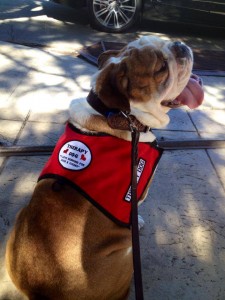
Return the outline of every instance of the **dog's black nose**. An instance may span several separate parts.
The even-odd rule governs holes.
[[[177,41],[172,44],[172,50],[175,52],[176,56],[176,57],[180,58],[184,58],[190,56],[190,51],[188,47],[183,43],[178,41]]]

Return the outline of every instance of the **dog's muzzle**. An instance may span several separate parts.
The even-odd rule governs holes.
[[[190,48],[185,44],[181,42],[177,41],[175,42],[173,42],[171,46],[171,49],[175,55],[176,58],[181,58],[179,59],[186,58],[192,58],[192,54]]]

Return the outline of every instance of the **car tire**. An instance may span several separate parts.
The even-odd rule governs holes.
[[[92,27],[101,31],[108,32],[117,32],[117,33],[126,31],[135,25],[140,22],[141,14],[142,0],[87,0],[88,7],[89,13],[90,23]]]

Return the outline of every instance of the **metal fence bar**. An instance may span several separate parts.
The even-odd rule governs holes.
[[[195,139],[197,140],[179,140],[167,141],[169,140],[162,141],[158,140],[158,145],[165,150],[175,150],[198,149],[210,149],[225,148],[225,140],[199,139]],[[6,157],[9,156],[34,156],[49,155],[53,152],[54,146],[47,145],[45,146],[0,146],[0,156]]]
[[[4,147],[0,147],[0,156],[33,156],[50,155],[52,152],[54,148],[54,146],[8,146]]]
[[[221,148],[225,148],[225,140],[220,140],[204,139],[197,139],[195,140],[186,140],[162,141],[158,141],[158,145],[164,149],[167,150],[172,150],[199,149],[210,149]]]

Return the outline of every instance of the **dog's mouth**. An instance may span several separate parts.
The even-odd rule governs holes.
[[[204,92],[202,86],[203,86],[201,78],[196,75],[192,74],[186,86],[179,96],[172,100],[162,100],[161,105],[166,107],[173,108],[177,108],[181,106],[186,105],[190,108],[192,109],[196,108],[202,104],[204,97]]]

